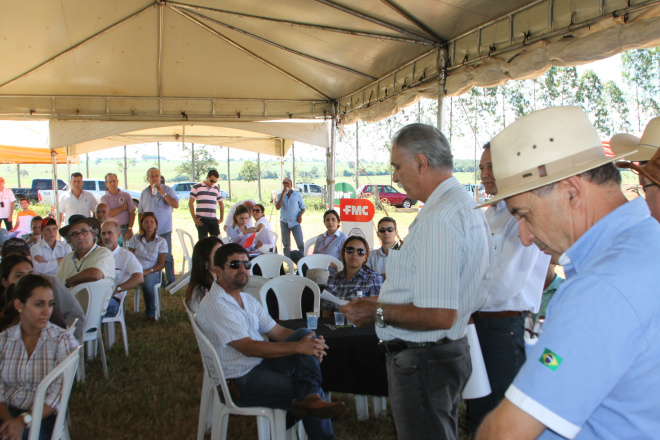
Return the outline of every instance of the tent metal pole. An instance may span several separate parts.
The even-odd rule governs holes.
[[[360,121],[356,122],[356,151],[355,172],[355,186],[356,192],[359,187],[359,122]]]
[[[55,150],[51,150],[52,167],[53,171],[52,186],[54,196],[53,201],[53,206],[55,209],[55,219],[58,225],[61,226],[61,223],[58,199],[59,201],[58,190],[57,165],[56,154]]]
[[[230,149],[231,148],[227,147],[227,165],[228,175],[227,173],[228,187],[229,199],[231,200],[232,193],[231,192],[231,181],[230,162]]]
[[[437,62],[439,74],[438,86],[438,102],[437,115],[436,128],[444,133],[443,126],[444,122],[444,99],[446,92],[447,70],[447,49],[444,48],[438,51],[438,58]]]
[[[330,146],[327,152],[327,185],[328,203],[329,209],[333,209],[334,205],[334,196],[335,174],[335,160],[336,138],[336,127],[337,117],[335,113],[336,109],[336,102],[333,106],[333,115],[331,120],[330,141]]]
[[[161,163],[160,148],[160,144],[161,143],[157,142],[157,150],[158,166],[159,172],[161,168]]]
[[[281,168],[280,173],[280,184],[284,177],[284,171],[283,173],[284,163],[284,147],[283,149],[284,140],[282,139],[280,139],[281,148],[280,155],[280,164]]]
[[[292,188],[295,188],[296,180],[296,173],[295,154],[295,143],[292,143],[291,149],[292,155]]]
[[[86,153],[86,178],[89,178],[89,153]]]
[[[193,142],[191,145],[191,163],[192,169],[191,171],[192,181],[196,181],[195,178],[196,177],[195,174],[196,169],[195,168],[195,147]]]
[[[125,182],[124,187],[126,189],[128,189],[127,178],[127,148],[125,144],[124,147],[124,178]]]
[[[21,175],[20,167],[20,163],[17,163],[17,172],[18,184],[18,188],[21,188],[21,182],[20,173]]]
[[[67,170],[67,175],[69,176],[71,175],[70,162],[70,146],[67,146],[66,148],[66,152],[67,158],[66,156]]]
[[[261,191],[261,176],[260,157],[260,153],[257,153],[257,157],[258,175],[258,198],[260,202],[262,200]]]

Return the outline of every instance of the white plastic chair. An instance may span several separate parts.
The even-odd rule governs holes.
[[[213,411],[212,433],[211,440],[226,440],[229,415],[257,416],[258,435],[260,440],[283,440],[289,438],[293,434],[292,429],[287,436],[286,425],[286,411],[282,410],[263,407],[238,407],[233,401],[229,392],[220,361],[214,348],[198,326],[192,313],[184,299],[184,304],[196,338],[204,366],[204,378],[197,439],[202,440],[207,429],[208,411]],[[301,422],[298,422],[298,435],[301,440],[306,440],[307,437]],[[220,385],[216,388],[214,380],[211,378],[210,371],[214,372],[218,377]]]
[[[267,309],[266,297],[269,290],[273,291],[276,297],[278,303],[279,315],[280,320],[298,319],[302,318],[301,298],[305,287],[309,287],[312,291],[314,295],[313,311],[320,312],[320,290],[317,284],[306,278],[295,275],[285,275],[273,279],[266,283],[261,289],[260,294],[261,304]]]
[[[258,249],[262,252],[274,252],[276,249],[277,242],[279,237],[277,233],[271,230],[267,230],[263,232],[269,235],[269,243],[264,244]]]
[[[50,386],[58,377],[62,376],[62,385],[60,393],[60,399],[58,411],[51,439],[56,440],[63,439],[70,440],[67,424],[65,423],[69,399],[73,383],[73,379],[79,362],[81,345],[72,352],[45,377],[40,383],[35,394],[32,410],[33,421],[28,438],[30,440],[38,440],[41,426],[44,403],[47,391]]]
[[[183,259],[181,272],[182,274],[186,273],[185,268],[187,262],[188,265],[188,270],[191,271],[192,261],[192,252],[194,245],[194,240],[191,234],[184,230],[177,227],[176,232],[179,238],[180,242],[183,252]],[[189,243],[190,248],[189,250],[186,241],[190,242]]]
[[[261,302],[260,292],[263,285],[265,285],[270,279],[262,276],[256,275],[250,275],[247,285],[242,289],[242,291],[249,294],[254,297],[257,301]]]
[[[323,269],[328,269],[332,262],[337,267],[337,271],[343,270],[343,264],[341,261],[334,257],[322,254],[313,254],[304,257],[299,260],[297,264],[298,268],[298,273],[300,276],[304,276],[307,270],[316,268]],[[307,268],[303,269],[305,265]]]
[[[120,300],[117,313],[114,317],[103,317],[102,322],[105,326],[106,341],[108,348],[111,348],[115,341],[115,323],[120,323],[126,356],[129,356],[129,352],[125,319],[125,299],[127,295],[127,291],[123,291],[117,294],[120,296]]]
[[[190,271],[180,275],[178,279],[176,279],[173,283],[169,284],[166,288],[172,295],[189,284],[190,280]]]
[[[250,270],[251,276],[254,272],[255,266],[260,268],[262,276],[268,278],[273,278],[281,276],[281,268],[282,264],[286,264],[288,267],[286,274],[294,274],[294,262],[289,258],[285,256],[277,254],[265,254],[257,257],[252,260],[252,266]]]
[[[305,256],[312,255],[312,254],[317,237],[317,236],[314,237],[309,239],[305,241],[303,255]]]
[[[89,354],[96,354],[98,343],[101,347],[100,353],[103,366],[104,376],[108,380],[108,374],[104,343],[101,330],[102,318],[105,313],[107,305],[115,289],[116,283],[113,278],[105,278],[98,281],[80,284],[71,289],[71,292],[81,304],[86,311],[85,316],[85,328],[83,334],[83,344],[87,342]],[[79,381],[84,382],[85,376],[85,358],[82,353],[80,357]]]
[[[154,298],[156,310],[155,317],[158,322],[161,312],[160,289],[161,285],[162,286],[164,275],[162,271],[160,273],[160,282],[154,286]],[[139,313],[140,309],[140,299],[142,291],[140,285],[134,289],[134,313]],[[170,291],[171,295],[174,293]]]
[[[363,395],[354,395],[356,407],[357,417],[359,421],[364,421],[369,419],[369,396]],[[387,404],[387,398],[380,396],[371,396],[373,408],[374,416],[378,418],[386,414]]]

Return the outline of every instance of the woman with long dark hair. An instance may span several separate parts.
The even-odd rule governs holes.
[[[215,236],[211,236],[202,239],[197,242],[193,249],[190,280],[186,294],[186,298],[191,311],[196,312],[199,304],[208,291],[210,290],[216,277],[213,267],[214,267],[213,260],[215,253],[223,244],[222,240]]]
[[[374,271],[367,266],[367,262],[369,255],[369,246],[366,240],[360,236],[350,236],[344,243],[341,252],[341,258],[345,269],[330,276],[325,290],[339,298],[349,300],[356,297],[358,291],[361,291],[363,296],[378,296],[383,282],[382,275]],[[324,310],[338,310],[336,305],[327,301],[322,301],[321,308]]]
[[[19,439],[28,437],[32,418],[31,414],[35,393],[41,380],[70,354],[78,345],[76,339],[66,331],[49,322],[54,302],[51,284],[43,276],[29,274],[22,277],[16,284],[9,287],[6,292],[12,299],[12,312],[19,322],[15,325],[0,333],[0,419],[2,423],[0,430],[3,439]],[[62,383],[60,378],[47,390],[39,439],[48,439],[52,436]]]
[[[159,283],[161,271],[164,267],[168,250],[167,241],[158,235],[158,220],[153,212],[144,212],[139,223],[139,233],[131,238],[128,244],[129,251],[133,252],[142,265],[144,281],[142,284],[142,290],[146,308],[145,313],[148,322],[155,322],[156,305],[155,300],[155,286]]]

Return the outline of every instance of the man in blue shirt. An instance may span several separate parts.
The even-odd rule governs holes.
[[[493,168],[500,190],[491,204],[505,199],[509,211],[518,219],[521,239],[524,245],[538,244],[539,248],[562,254],[559,261],[564,267],[566,280],[559,288],[550,303],[538,342],[528,352],[527,359],[498,407],[485,418],[476,439],[545,439],[568,438],[593,439],[657,439],[660,426],[660,323],[657,317],[660,301],[657,291],[657,274],[660,270],[657,250],[660,246],[660,226],[650,215],[649,209],[641,198],[628,202],[620,187],[620,174],[611,162],[622,157],[606,158],[598,135],[584,112],[579,107],[551,107],[525,116],[509,126],[491,141]]]
[[[302,217],[306,209],[305,205],[300,194],[292,189],[292,182],[290,178],[283,178],[283,189],[276,203],[276,209],[281,211],[280,218],[281,238],[283,247],[284,255],[290,257],[291,233],[293,236],[299,251],[302,252],[304,248],[304,242],[302,230],[300,223],[302,222]]]
[[[165,269],[167,284],[174,282],[174,262],[172,254],[172,244],[171,237],[173,226],[173,210],[179,208],[179,201],[175,191],[170,187],[161,183],[161,174],[158,168],[152,167],[147,172],[147,179],[150,185],[142,191],[138,210],[140,220],[144,212],[153,212],[159,220],[158,230],[158,234],[167,241],[168,249],[168,253],[166,257]]]

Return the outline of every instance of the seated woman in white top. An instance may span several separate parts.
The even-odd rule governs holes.
[[[71,246],[67,243],[58,239],[58,227],[54,218],[47,218],[42,221],[41,228],[43,239],[34,244],[30,249],[34,265],[34,272],[38,274],[46,274],[55,276],[64,257],[72,251]]]
[[[145,313],[148,322],[155,322],[155,295],[158,293],[154,291],[155,286],[160,282],[160,275],[163,268],[168,251],[167,241],[157,234],[158,224],[158,220],[153,212],[144,212],[139,223],[140,229],[140,233],[132,237],[128,244],[129,251],[133,252],[142,265],[143,269],[144,282],[142,284],[142,290],[146,308]]]
[[[216,279],[213,260],[216,252],[223,244],[222,240],[215,236],[209,236],[198,241],[193,248],[191,269],[190,274],[190,281],[186,293],[186,297],[188,305],[192,312],[196,313],[199,305],[206,294],[211,288]]]
[[[254,247],[257,249],[261,248],[262,245],[266,244],[275,246],[271,237],[268,233],[268,231],[272,231],[271,226],[268,220],[265,215],[265,210],[264,206],[260,204],[256,204],[252,209],[253,218],[256,222],[255,230],[256,229],[255,243]]]
[[[340,224],[341,223],[339,214],[333,209],[325,211],[323,219],[327,232],[318,236],[314,246],[313,254],[321,254],[328,255],[341,260],[340,252],[347,238],[346,234],[339,230]],[[331,265],[332,269],[336,269],[335,265]],[[335,271],[331,270],[331,274]]]
[[[77,340],[64,329],[58,327],[48,321],[54,302],[51,284],[42,276],[31,274],[24,276],[6,292],[12,299],[6,306],[2,316],[3,324],[19,322],[0,333],[0,420],[3,439],[15,439],[28,438],[32,409],[36,391],[41,381],[78,346]],[[62,382],[61,377],[48,388],[44,405],[39,439],[51,438],[58,408]]]
[[[232,225],[228,227],[226,231],[231,242],[240,244],[246,247],[251,246],[254,239],[253,235],[254,235],[256,228],[248,226],[248,221],[250,218],[248,208],[243,205],[239,205],[236,209],[232,221]]]

